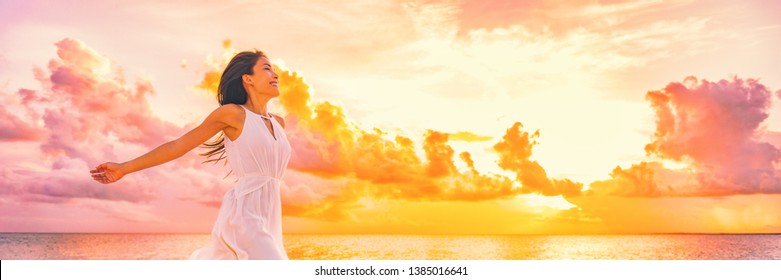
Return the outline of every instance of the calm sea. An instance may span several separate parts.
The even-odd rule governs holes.
[[[493,259],[532,260],[565,259],[720,259],[781,259],[781,235],[698,235],[692,234],[670,235],[608,235],[586,236],[541,236],[513,235],[478,236],[392,235],[318,235],[286,234],[284,242],[290,259],[325,259],[334,260],[357,259],[403,259],[426,260],[448,259],[455,260]],[[0,259],[186,259],[193,250],[207,244],[211,237],[207,234],[94,234],[72,233],[0,233]]]

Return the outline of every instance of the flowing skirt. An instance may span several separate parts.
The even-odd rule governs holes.
[[[283,260],[288,258],[283,245],[281,219],[280,185],[284,182],[276,178],[268,176],[244,176],[239,178],[237,184],[227,191],[223,197],[219,212],[211,234],[211,241],[210,245],[195,250],[188,259],[268,259]]]

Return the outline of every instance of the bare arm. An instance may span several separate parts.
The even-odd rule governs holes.
[[[230,106],[221,106],[213,111],[200,125],[185,134],[179,138],[161,145],[149,152],[135,159],[119,164],[108,162],[101,164],[91,171],[93,179],[104,184],[114,182],[120,179],[127,174],[162,164],[180,157],[189,151],[208,140],[217,133],[225,128],[229,127],[228,121],[234,112]]]

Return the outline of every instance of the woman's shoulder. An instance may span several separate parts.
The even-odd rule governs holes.
[[[237,104],[225,104],[215,109],[215,112],[221,115],[228,116],[236,116],[240,115],[244,113],[244,109],[239,105]]]
[[[230,103],[232,104],[224,104],[217,108],[219,110],[224,110],[236,112],[239,111],[243,111],[243,108],[238,104],[234,104]]]
[[[239,127],[243,121],[245,112],[241,106],[237,104],[226,104],[220,106],[213,111],[212,115],[219,121],[231,125],[229,126]]]

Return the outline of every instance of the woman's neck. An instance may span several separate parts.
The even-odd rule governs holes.
[[[254,101],[250,98],[245,104],[244,106],[248,109],[253,112],[261,115],[268,116],[269,114],[268,115],[267,105],[269,100],[268,99],[260,101]]]

